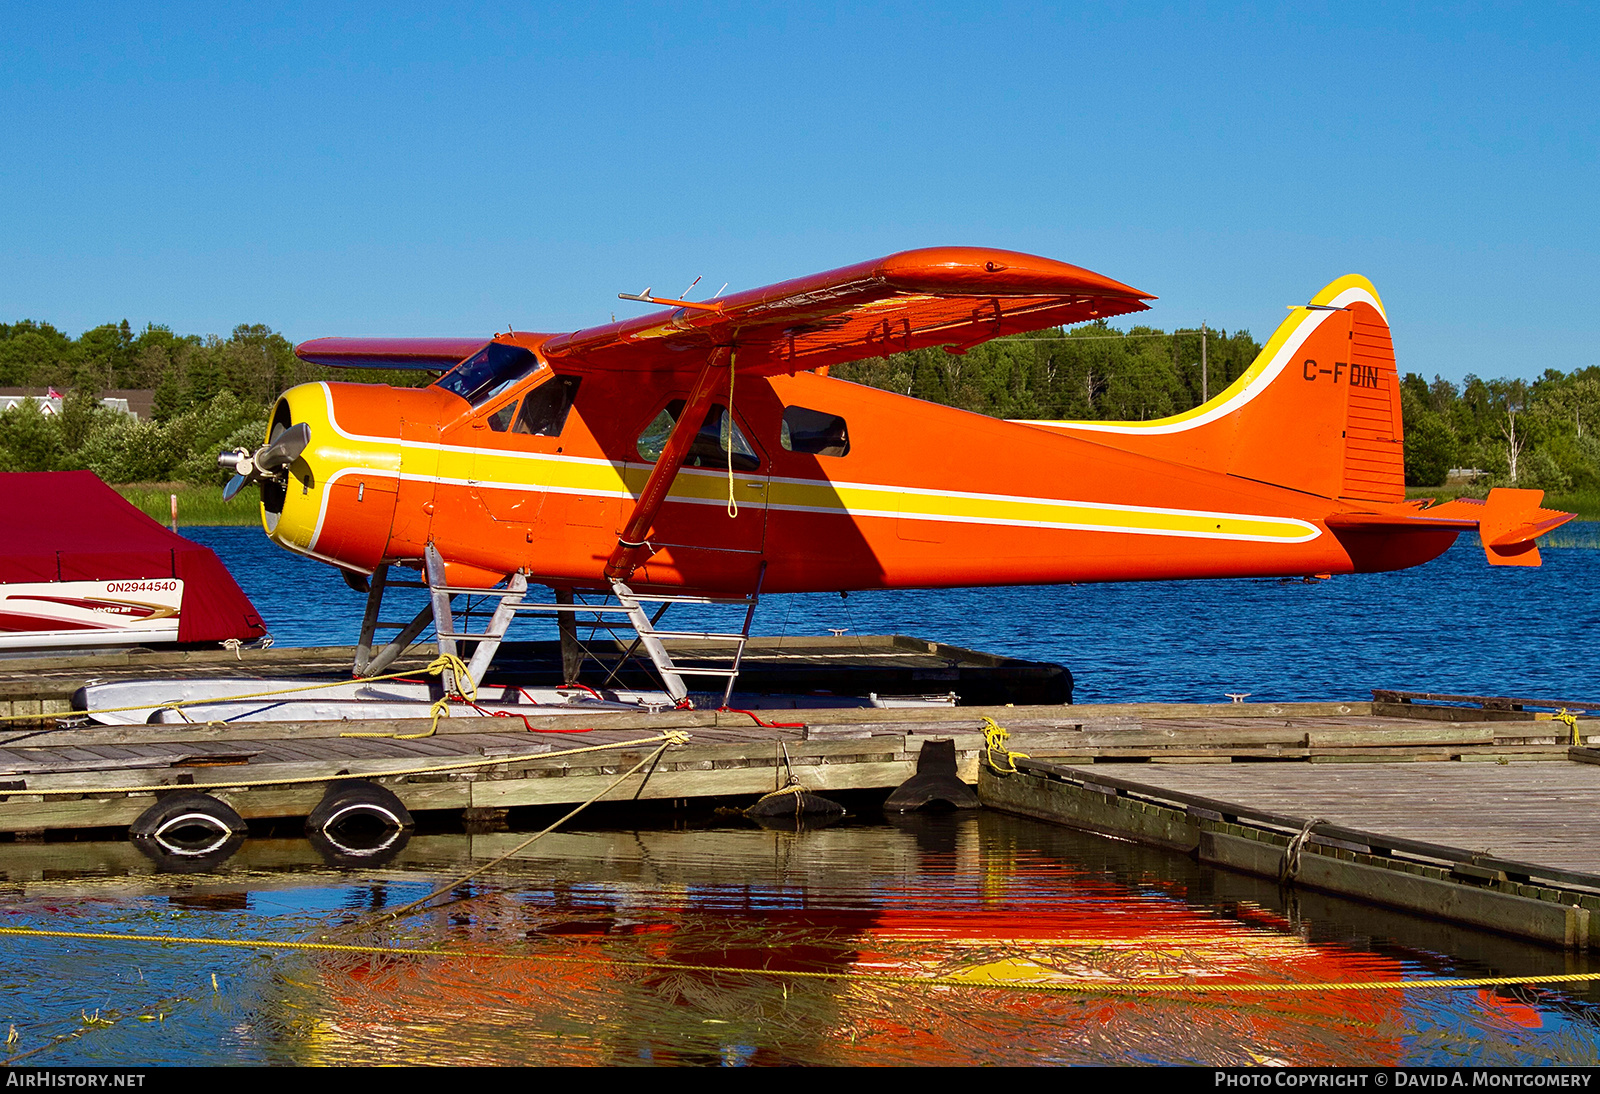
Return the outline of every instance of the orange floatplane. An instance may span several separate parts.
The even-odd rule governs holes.
[[[1251,366],[1222,394],[1179,416],[1143,422],[1002,421],[827,377],[830,365],[930,346],[958,354],[988,339],[1146,310],[1149,294],[1076,266],[1025,254],[979,248],[922,249],[703,302],[632,296],[666,310],[569,334],[503,333],[488,339],[324,338],[297,347],[299,357],[326,365],[443,370],[425,389],[321,382],[292,388],[277,402],[263,449],[224,455],[240,485],[259,482],[265,531],[279,545],[339,567],[355,587],[381,589],[390,564],[420,568],[438,597],[497,588],[509,619],[530,583],[551,586],[564,606],[573,590],[613,594],[654,657],[659,643],[639,602],[780,592],[1375,572],[1416,565],[1440,555],[1461,531],[1477,530],[1491,565],[1538,565],[1537,537],[1572,516],[1540,507],[1541,491],[1493,490],[1486,501],[1405,501],[1400,396],[1386,313],[1376,290],[1362,277],[1341,277],[1289,315]],[[683,697],[667,662],[668,691]]]

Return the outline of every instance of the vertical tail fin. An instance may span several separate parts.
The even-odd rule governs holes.
[[[1093,434],[1096,441],[1135,452],[1322,496],[1378,503],[1404,499],[1403,435],[1398,378],[1386,315],[1376,291],[1366,279],[1351,274],[1328,285],[1307,305],[1294,308],[1249,368],[1229,388],[1202,406],[1173,417],[1143,422],[1031,423]]]

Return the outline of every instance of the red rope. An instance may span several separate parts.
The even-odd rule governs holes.
[[[517,717],[523,720],[528,731],[532,733],[561,734],[579,734],[592,732],[594,728],[557,728],[535,727],[529,720],[527,716],[519,713],[507,711],[488,711],[472,700],[468,700],[463,697],[461,700],[484,716],[502,718]]]
[[[752,718],[757,725],[764,728],[793,728],[802,729],[807,728],[807,724],[802,722],[796,723],[765,722],[753,711],[727,707],[718,708],[719,713],[729,713],[744,714]]]

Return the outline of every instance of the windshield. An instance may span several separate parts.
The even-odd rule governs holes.
[[[461,396],[474,406],[481,405],[539,367],[538,359],[528,349],[499,343],[492,343],[441,377],[435,385]]]

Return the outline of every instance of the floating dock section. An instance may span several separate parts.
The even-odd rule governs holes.
[[[337,784],[359,781],[381,789],[411,813],[454,812],[470,832],[503,823],[511,809],[611,801],[717,801],[741,807],[795,782],[811,792],[890,792],[915,774],[924,743],[939,741],[986,806],[1176,851],[1229,870],[1576,950],[1600,946],[1600,750],[1588,746],[1595,704],[1378,691],[1371,702],[1074,705],[1037,700],[1071,685],[1063,670],[905,638],[817,640],[747,653],[775,681],[848,680],[854,690],[924,691],[949,701],[903,707],[830,704],[799,709],[615,711],[542,718],[471,716],[463,709],[433,720],[222,722],[92,725],[66,719],[73,692],[89,680],[158,675],[348,676],[349,649],[138,654],[0,662],[0,763],[0,839],[30,841],[94,829],[116,836],[173,794],[206,794],[251,824],[309,817]],[[973,702],[996,694],[1030,695],[1034,702],[1003,704]],[[433,651],[421,649],[410,668],[425,666]],[[522,655],[527,665],[552,652],[535,649]]]
[[[1600,944],[1600,751],[1571,747],[1558,762],[1376,762],[1324,765],[1279,763],[1184,766],[1071,765],[1028,758],[982,766],[979,795],[987,806],[1189,854],[1211,865],[1437,918],[1583,951]]]

